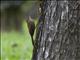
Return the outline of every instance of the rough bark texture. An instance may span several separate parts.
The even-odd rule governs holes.
[[[68,0],[70,1],[66,0],[58,1],[55,0],[51,1],[48,0],[44,1],[41,3],[42,13],[40,17],[37,29],[36,40],[35,39],[36,48],[34,48],[33,53],[33,55],[32,60],[80,60],[80,1],[72,1]]]

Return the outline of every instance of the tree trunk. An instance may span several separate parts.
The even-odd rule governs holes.
[[[71,1],[65,0],[59,1],[55,0],[51,1],[47,0],[46,1],[42,1],[41,5],[40,5],[42,10],[41,11],[41,16],[40,16],[37,28],[37,30],[35,42],[36,48],[33,49],[33,55],[32,60],[80,60],[80,1]]]

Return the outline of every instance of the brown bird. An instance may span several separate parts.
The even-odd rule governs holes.
[[[31,37],[33,46],[35,47],[35,45],[33,37],[35,29],[35,24],[33,19],[29,16],[28,20],[26,20],[28,27],[29,33]]]

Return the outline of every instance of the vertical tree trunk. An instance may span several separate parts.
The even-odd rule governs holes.
[[[40,17],[37,29],[36,39],[35,40],[36,48],[34,48],[33,53],[33,55],[32,60],[80,60],[80,1],[75,1],[77,0],[73,1],[64,0],[60,1],[54,0],[52,1],[46,0],[42,2],[41,5],[42,12],[40,13],[42,13]]]

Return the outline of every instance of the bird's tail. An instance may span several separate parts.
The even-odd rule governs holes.
[[[35,43],[33,37],[32,38],[32,42],[34,49],[35,47]]]

